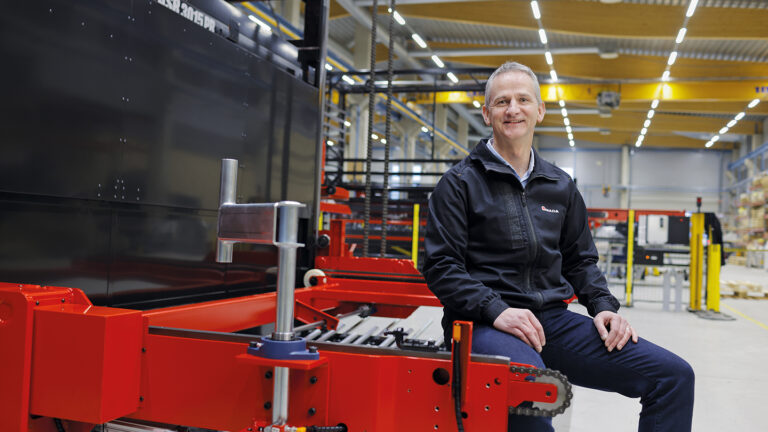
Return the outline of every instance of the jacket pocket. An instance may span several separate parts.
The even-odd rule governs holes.
[[[510,243],[510,248],[515,249],[522,248],[527,246],[527,234],[525,230],[523,210],[520,200],[519,192],[515,191],[511,184],[504,182],[502,187],[504,208],[504,223]]]

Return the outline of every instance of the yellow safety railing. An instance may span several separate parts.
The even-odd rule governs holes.
[[[411,257],[415,268],[418,268],[418,243],[419,239],[420,215],[420,204],[414,204],[413,211],[413,217],[412,240],[412,246]]]
[[[634,241],[634,210],[629,210],[627,218],[628,235],[627,236],[627,247],[626,278],[626,286],[625,290],[626,306],[632,306],[632,295],[634,271],[633,267]]]
[[[709,311],[720,312],[720,278],[721,256],[721,244],[710,244],[707,248],[707,284],[706,289],[707,295],[706,304]]]
[[[690,219],[691,224],[690,239],[690,265],[689,269],[690,273],[689,279],[690,285],[690,299],[689,308],[694,311],[701,310],[701,298],[703,278],[703,267],[704,263],[703,258],[704,252],[703,243],[704,221],[704,213],[693,213]]]

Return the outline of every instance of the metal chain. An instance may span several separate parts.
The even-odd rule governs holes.
[[[369,93],[367,143],[366,159],[365,182],[364,215],[363,244],[363,256],[368,258],[369,254],[370,219],[371,211],[371,175],[372,155],[373,141],[372,136],[374,123],[375,101],[375,76],[374,76],[376,57],[377,21],[378,0],[373,0],[371,15],[371,40],[370,63],[370,76],[367,85]]]
[[[553,378],[560,382],[566,393],[563,403],[555,409],[545,409],[522,407],[511,407],[509,410],[510,414],[530,416],[536,416],[551,417],[563,413],[570,405],[573,396],[572,387],[565,376],[556,370],[550,369],[542,369],[527,367],[511,366],[510,371],[517,374],[532,375],[537,377],[542,376],[548,376]]]
[[[386,254],[387,240],[388,206],[389,192],[389,169],[390,153],[391,131],[391,106],[392,92],[393,70],[393,50],[394,38],[393,39],[395,5],[396,0],[390,0],[390,13],[388,27],[389,42],[388,51],[387,76],[387,94],[385,116],[385,133],[383,190],[382,193],[383,198],[382,207],[381,236],[381,242],[380,254],[383,258]]]

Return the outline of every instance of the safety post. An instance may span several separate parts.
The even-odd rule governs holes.
[[[690,265],[689,269],[690,293],[689,311],[697,311],[701,309],[701,297],[703,278],[703,267],[704,263],[703,258],[704,253],[703,242],[704,220],[704,213],[692,213],[690,220],[691,225],[690,248]]]
[[[634,210],[629,210],[627,218],[628,233],[627,236],[627,251],[626,258],[627,256],[626,269],[626,280],[625,297],[626,299],[625,306],[632,306],[632,295],[634,271],[633,267],[634,241],[634,228],[635,214]]]
[[[707,286],[706,284],[707,294],[706,305],[708,310],[716,312],[720,312],[720,280],[721,258],[721,245],[717,244],[712,244],[711,241],[707,248]]]
[[[420,219],[420,204],[414,204],[413,211],[412,245],[411,256],[415,268],[418,268],[418,247]]]

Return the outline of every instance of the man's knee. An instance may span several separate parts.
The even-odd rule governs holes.
[[[695,383],[695,373],[692,367],[687,361],[676,355],[672,355],[665,361],[664,368],[665,374],[667,379],[674,383],[674,387],[682,391],[692,391]]]

